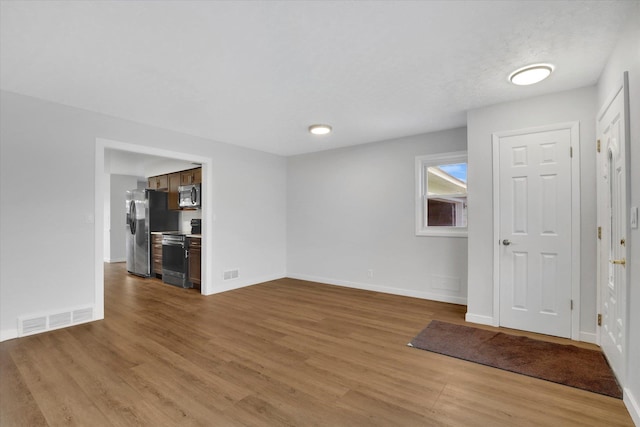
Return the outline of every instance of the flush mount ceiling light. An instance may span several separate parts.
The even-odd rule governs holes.
[[[315,135],[324,135],[328,134],[332,131],[332,127],[328,125],[322,124],[316,124],[309,126],[309,132]]]
[[[553,72],[554,68],[552,64],[532,64],[514,71],[510,74],[509,79],[514,85],[529,85],[537,83],[545,79]]]

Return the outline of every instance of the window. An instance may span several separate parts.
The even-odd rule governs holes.
[[[416,236],[443,236],[466,237],[467,233],[467,156],[466,152],[453,152],[416,157]]]

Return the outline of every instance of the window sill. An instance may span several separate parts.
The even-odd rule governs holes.
[[[427,229],[421,229],[416,231],[416,236],[420,237],[424,236],[429,237],[458,237],[467,238],[468,234],[467,228],[440,227],[434,227]]]

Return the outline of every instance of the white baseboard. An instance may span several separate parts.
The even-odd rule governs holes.
[[[494,324],[494,318],[491,316],[480,315],[467,312],[465,316],[465,321],[473,323],[491,326],[497,326],[499,325]]]
[[[106,257],[104,261],[107,263],[119,263],[126,262],[126,258],[122,258],[108,259]]]
[[[227,281],[223,281],[216,284],[215,288],[212,292],[203,294],[206,295],[211,295],[232,290],[254,285],[283,278],[287,276],[283,273],[282,274],[278,274],[259,277],[258,278],[241,280],[240,278]]]
[[[636,426],[640,426],[640,406],[637,400],[629,388],[624,388],[623,393],[623,401],[627,409],[630,414],[633,421]]]
[[[17,328],[15,329],[11,329],[1,330],[0,333],[0,342],[17,338],[18,336],[18,332]]]
[[[597,344],[597,333],[580,332],[579,336],[579,340],[582,342],[592,343],[593,344]]]
[[[335,279],[323,277],[319,277],[295,273],[288,273],[286,277],[296,279],[352,288],[390,294],[417,298],[463,305],[466,305],[467,299],[463,297],[445,295],[428,292],[392,287],[354,282]]]

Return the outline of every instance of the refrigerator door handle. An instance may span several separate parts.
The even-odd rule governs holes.
[[[136,215],[135,200],[132,200],[130,206],[130,231],[132,235],[135,235],[136,231],[136,222],[137,220]]]
[[[132,233],[132,225],[131,227],[132,219],[132,211],[133,209],[131,205],[133,202],[134,201],[130,201],[129,203],[127,215],[127,225],[129,229],[129,232]]]

